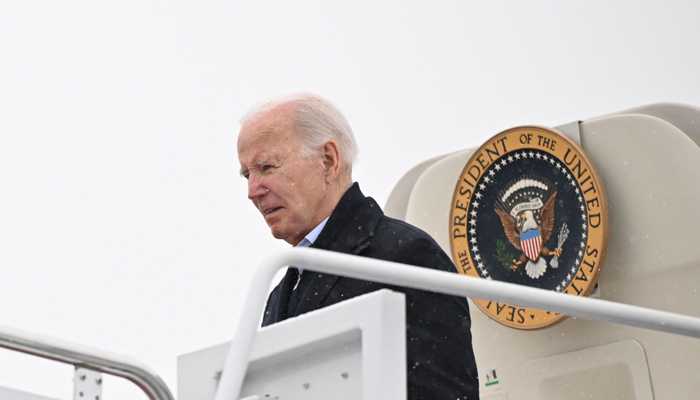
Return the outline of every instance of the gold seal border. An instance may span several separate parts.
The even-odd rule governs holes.
[[[478,277],[466,235],[468,226],[457,226],[458,221],[466,221],[465,217],[472,204],[473,197],[464,198],[467,194],[468,185],[463,182],[465,178],[471,179],[474,189],[481,181],[485,170],[489,168],[490,164],[517,151],[529,149],[542,151],[551,155],[568,168],[567,172],[575,178],[579,188],[583,191],[592,186],[583,196],[586,207],[588,230],[583,256],[574,277],[562,291],[569,294],[588,296],[593,290],[602,270],[607,250],[609,231],[609,218],[604,186],[599,174],[592,161],[579,144],[555,129],[539,126],[519,126],[504,131],[492,137],[473,153],[463,170],[455,187],[450,210],[449,229],[450,246],[453,260],[459,273]],[[567,316],[551,312],[476,299],[471,300],[489,317],[502,324],[516,329],[531,330],[540,329],[551,326],[564,320]],[[465,270],[463,262],[465,254],[471,270]],[[588,283],[580,288],[576,285],[576,280],[584,280]],[[457,228],[464,228],[464,237],[457,237]],[[476,180],[472,178],[475,168],[481,170]],[[599,218],[595,227],[591,219],[594,214]],[[571,160],[570,165],[564,160],[567,154]]]

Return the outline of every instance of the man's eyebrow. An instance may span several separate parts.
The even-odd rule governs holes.
[[[269,162],[269,157],[265,156],[266,157],[261,157],[261,158],[254,162],[254,165],[259,167]],[[247,171],[248,173],[248,168],[242,166],[239,171],[240,175],[243,176]]]

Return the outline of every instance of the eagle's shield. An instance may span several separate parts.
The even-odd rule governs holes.
[[[539,258],[541,246],[542,246],[540,231],[539,228],[535,230],[529,230],[526,232],[520,234],[521,246],[522,249],[525,254],[530,260],[535,261]]]

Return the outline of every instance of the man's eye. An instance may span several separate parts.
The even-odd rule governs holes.
[[[267,171],[273,168],[273,166],[271,165],[263,165],[261,168],[262,171]]]

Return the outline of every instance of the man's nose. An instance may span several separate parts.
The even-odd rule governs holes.
[[[261,182],[256,178],[250,176],[248,182],[248,198],[252,200],[264,195],[269,191],[261,184]]]

